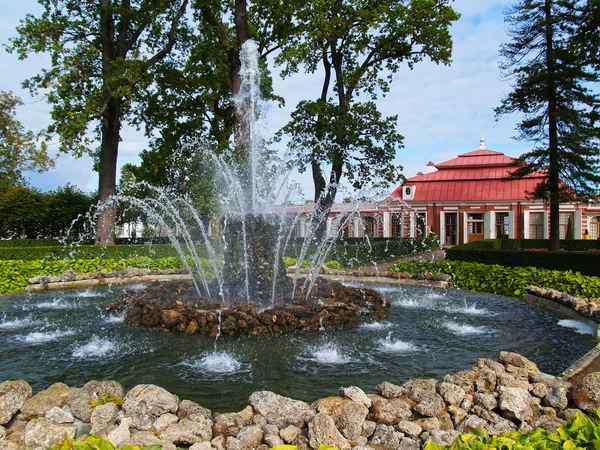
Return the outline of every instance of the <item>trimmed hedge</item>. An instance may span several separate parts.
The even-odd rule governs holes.
[[[549,239],[498,239],[499,244],[496,244],[495,248],[505,250],[543,249],[549,249]],[[576,239],[572,240],[560,240],[560,249],[568,251],[581,251],[600,250],[600,240],[587,240]],[[473,244],[464,244],[468,246]]]
[[[489,293],[512,297],[519,297],[524,295],[528,286],[532,285],[567,292],[572,295],[583,298],[600,298],[600,278],[593,276],[586,276],[578,272],[549,270],[532,267],[509,267],[451,260],[439,260],[435,261],[420,261],[398,262],[388,270],[394,272],[408,272],[413,274],[426,273],[443,273],[451,275],[455,287],[462,289]]]
[[[336,245],[329,254],[329,259],[338,261],[345,266],[352,266],[368,264],[375,262],[394,260],[404,256],[415,255],[429,251],[439,249],[439,241],[429,238],[406,238],[404,239],[378,239],[367,242],[363,240],[358,243],[345,243]]]
[[[593,276],[600,276],[600,252],[594,251],[579,252],[569,251],[549,252],[545,250],[532,250],[498,249],[500,240],[487,240],[453,247],[446,251],[446,258],[450,260],[482,263],[487,264],[497,264],[509,267],[523,267],[530,266],[552,270],[570,270]],[[535,240],[534,245],[541,240]],[[561,241],[571,243],[576,241]]]

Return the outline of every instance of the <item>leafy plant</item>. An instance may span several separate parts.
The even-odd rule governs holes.
[[[109,403],[113,403],[119,406],[122,406],[124,402],[123,400],[109,392],[107,392],[96,400],[91,400],[89,401],[90,405],[92,408]]]
[[[92,435],[82,442],[71,439],[66,434],[63,441],[58,443],[49,450],[116,450],[112,443],[106,439],[96,435]],[[131,445],[126,445],[120,448],[122,450],[162,450],[162,445],[155,445],[142,447]]]

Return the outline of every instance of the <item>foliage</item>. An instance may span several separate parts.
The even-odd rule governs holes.
[[[12,92],[0,91],[0,193],[14,186],[21,186],[26,184],[22,172],[34,170],[42,172],[52,167],[54,163],[47,153],[47,148],[45,144],[38,147],[33,131],[26,131],[20,122],[16,118],[16,108],[24,104],[20,98],[13,95]]]
[[[116,450],[112,443],[106,439],[96,435],[88,436],[83,442],[71,439],[66,434],[63,441],[56,444],[49,450]],[[142,447],[131,445],[126,445],[119,448],[122,450],[162,450],[163,446],[159,445],[146,446]]]
[[[495,294],[512,297],[519,297],[525,294],[527,287],[532,285],[567,292],[573,296],[585,298],[600,298],[600,277],[582,275],[578,272],[549,270],[532,267],[505,267],[498,265],[449,260],[439,261],[420,261],[398,262],[388,270],[396,272],[423,273],[429,272],[450,274],[455,287],[466,290],[470,290]]]
[[[317,100],[299,102],[291,120],[283,131],[291,135],[291,149],[302,162],[301,171],[311,167],[315,191],[316,212],[325,218],[335,199],[338,184],[345,175],[355,187],[378,181],[385,184],[399,180],[399,168],[394,166],[393,161],[403,138],[395,130],[396,117],[382,118],[374,102],[379,95],[384,95],[389,91],[391,81],[404,63],[410,68],[426,58],[438,63],[449,64],[452,44],[449,27],[459,16],[446,0],[430,0],[361,2],[354,0],[326,0],[318,2],[304,2],[297,12],[298,27],[285,41],[277,62],[284,65],[284,76],[299,71],[302,66],[306,72],[323,74],[321,94]],[[329,176],[323,172],[326,166],[331,166]],[[367,101],[357,102],[358,97],[368,97]],[[320,229],[323,221],[317,220]]]
[[[0,197],[0,237],[7,238],[11,238],[15,237],[20,238],[24,237],[33,238],[41,235],[43,231],[42,226],[44,220],[43,195],[36,190],[23,187],[16,186],[3,193]]]
[[[519,178],[541,171],[548,173],[548,178],[535,192],[550,202],[550,250],[558,250],[559,234],[559,206],[561,194],[561,183],[566,183],[574,194],[581,196],[595,195],[600,178],[599,172],[600,166],[599,146],[600,128],[597,124],[600,117],[597,107],[600,97],[591,84],[599,80],[599,73],[590,67],[589,54],[597,50],[597,40],[585,42],[577,38],[577,31],[581,22],[587,20],[582,18],[586,3],[573,0],[521,0],[512,6],[506,18],[512,41],[502,46],[501,55],[506,59],[501,66],[506,77],[512,81],[513,89],[496,109],[497,119],[503,115],[517,112],[525,116],[517,126],[517,139],[533,142],[535,147],[520,157],[512,177]]]
[[[94,408],[98,406],[104,405],[108,403],[113,403],[119,406],[123,405],[124,401],[115,395],[109,392],[107,392],[96,400],[90,399],[89,403],[91,408]]]
[[[23,290],[28,284],[28,279],[37,276],[59,276],[70,270],[79,273],[102,272],[112,272],[132,268],[142,268],[159,270],[172,269],[181,269],[185,266],[179,257],[156,258],[146,257],[131,257],[118,259],[105,259],[97,258],[89,259],[39,260],[26,261],[20,260],[0,260],[0,293],[15,292]],[[201,257],[200,262],[207,276],[214,276],[210,260]],[[187,263],[191,263],[190,258]]]
[[[571,241],[575,239],[575,232],[574,221],[572,215],[569,215],[568,223],[567,226],[566,239]]]
[[[595,418],[590,418],[584,415],[579,411],[555,432],[551,432],[540,428],[527,433],[513,432],[507,432],[501,435],[489,436],[481,430],[471,429],[471,433],[462,433],[450,446],[441,446],[430,440],[424,450],[491,450],[496,449],[519,450],[596,450],[600,445],[600,410],[598,410]]]
[[[169,57],[176,41],[186,31],[184,14],[188,5],[188,0],[166,2],[161,0],[115,2],[101,1],[56,0],[43,2],[44,11],[38,18],[29,13],[17,28],[18,36],[12,39],[8,50],[17,53],[22,60],[32,53],[49,53],[51,66],[23,83],[35,95],[42,91],[46,92],[47,101],[52,105],[51,115],[52,121],[45,131],[46,140],[58,138],[60,151],[71,152],[76,156],[89,153],[96,158],[99,175],[99,200],[104,201],[116,192],[116,174],[118,149],[122,122],[134,123],[136,114],[146,102],[147,88],[152,85],[155,65]],[[98,242],[114,243],[115,208],[101,209],[98,224]],[[100,149],[93,148],[99,139]]]

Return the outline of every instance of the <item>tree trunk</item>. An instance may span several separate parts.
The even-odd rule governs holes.
[[[547,97],[548,101],[548,115],[549,119],[548,132],[549,139],[548,143],[549,159],[549,177],[548,184],[550,196],[550,230],[549,251],[558,251],[560,247],[559,233],[560,219],[559,213],[560,197],[559,187],[558,150],[557,110],[556,97],[555,68],[553,45],[553,33],[552,0],[545,0],[545,20],[546,60],[548,75]]]
[[[104,204],[109,197],[116,195],[116,178],[117,166],[118,146],[120,135],[120,119],[119,106],[114,98],[109,100],[109,104],[102,120],[102,138],[100,155],[99,160],[99,201],[100,209],[98,217],[96,241],[96,245],[114,245],[115,241],[116,204]]]
[[[245,125],[244,115],[244,111],[234,107],[234,132],[235,152],[236,158],[245,158],[245,153],[244,143],[247,142],[249,131]],[[234,11],[235,32],[240,46],[250,38],[247,19],[247,4],[246,0],[235,0]],[[240,49],[229,50],[229,56],[231,67],[231,72],[233,92],[233,97],[239,93],[241,85],[240,68],[241,70]]]

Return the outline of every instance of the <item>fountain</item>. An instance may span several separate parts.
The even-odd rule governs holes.
[[[234,100],[238,111],[242,111],[244,119],[238,134],[244,137],[243,142],[236,142],[235,158],[231,155],[205,154],[212,166],[222,208],[217,215],[220,232],[218,244],[211,240],[209,231],[189,201],[171,198],[163,192],[145,185],[156,193],[153,199],[126,198],[130,203],[144,211],[169,237],[193,279],[193,284],[154,285],[145,290],[128,293],[108,307],[112,312],[127,311],[127,323],[216,336],[218,332],[216,310],[222,319],[220,330],[224,335],[294,332],[306,333],[327,329],[341,329],[350,324],[384,318],[391,306],[375,290],[349,288],[319,277],[319,270],[338,236],[327,237],[318,242],[312,232],[318,223],[327,218],[312,214],[306,237],[300,246],[297,268],[292,277],[288,277],[282,259],[289,247],[299,217],[281,205],[288,176],[283,167],[273,167],[260,132],[260,75],[257,46],[254,41],[247,41],[242,48],[241,88]],[[186,210],[185,216],[193,218],[202,238],[209,259],[208,269],[202,263],[181,210]],[[352,218],[352,208],[336,217],[338,230]],[[310,260],[310,271],[303,277],[300,268],[304,260]]]

